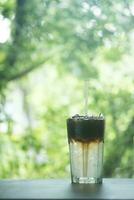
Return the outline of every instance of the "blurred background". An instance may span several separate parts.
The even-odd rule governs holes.
[[[34,0],[30,1],[26,0],[0,0],[0,178],[57,178],[70,176],[69,157],[66,128],[66,118],[77,113],[83,114],[84,106],[83,86],[85,79],[89,79],[89,97],[88,112],[94,114],[103,113],[106,118],[104,169],[104,177],[134,177],[134,44],[134,0],[100,0]]]

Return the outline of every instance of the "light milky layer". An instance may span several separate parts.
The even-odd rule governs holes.
[[[69,145],[70,149],[71,168],[72,174],[75,177],[89,177],[100,178],[102,174],[102,167],[103,149],[103,143],[102,141],[98,142],[83,143],[81,142],[71,141]]]

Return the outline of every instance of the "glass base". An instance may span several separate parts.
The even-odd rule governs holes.
[[[101,184],[102,182],[102,178],[98,178],[88,177],[73,177],[72,179],[72,183],[85,184]]]

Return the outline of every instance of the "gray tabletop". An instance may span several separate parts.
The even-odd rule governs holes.
[[[118,200],[129,199],[134,199],[134,179],[103,179],[103,183],[101,184],[84,184],[86,185],[80,184],[72,184],[71,185],[70,180],[61,179],[63,180],[55,179],[52,179],[48,180],[1,180],[0,183],[0,199],[93,199],[91,200],[98,199],[114,199]]]

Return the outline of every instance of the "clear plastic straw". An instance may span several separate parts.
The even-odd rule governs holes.
[[[85,116],[88,115],[88,103],[89,97],[88,99],[89,89],[89,80],[85,80],[84,83],[84,112]]]

